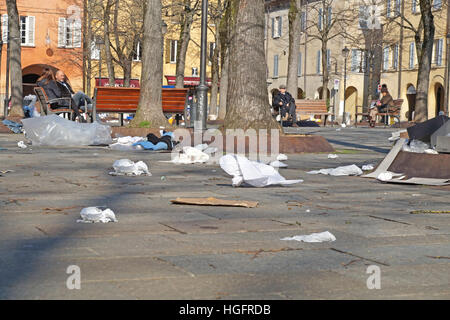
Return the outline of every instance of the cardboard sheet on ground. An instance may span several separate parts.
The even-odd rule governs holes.
[[[227,173],[233,177],[232,184],[234,187],[238,187],[245,183],[251,186],[260,188],[272,185],[289,185],[303,182],[303,180],[287,180],[283,177],[271,166],[261,163],[249,160],[245,157],[236,155],[225,155],[219,161],[221,168]]]
[[[170,201],[174,204],[194,205],[207,206],[218,206],[237,207],[254,208],[258,206],[258,202],[253,201],[235,200],[227,200],[219,199],[212,197],[207,198],[179,198]]]
[[[397,141],[397,142],[386,157],[385,157],[376,170],[369,174],[363,176],[361,177],[368,178],[372,178],[377,179],[383,174],[389,172],[388,168],[389,169],[399,153],[402,149],[405,143],[406,139],[402,138]],[[411,184],[424,185],[439,186],[450,185],[450,180],[446,179],[417,178],[415,177],[407,179],[403,177],[391,179],[385,182],[391,183],[404,184]],[[397,172],[393,174],[399,175],[403,175],[403,173]]]

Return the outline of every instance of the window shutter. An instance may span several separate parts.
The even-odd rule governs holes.
[[[278,69],[279,57],[280,56],[276,55],[274,57],[274,66],[273,77],[278,77]]]
[[[387,0],[387,10],[386,14],[388,18],[389,17],[391,16],[391,0]]]
[[[28,16],[27,19],[26,41],[26,44],[30,46],[34,46],[35,44],[35,17],[33,16]]]
[[[327,54],[326,58],[327,62],[327,68],[329,69],[331,65],[331,50],[329,49],[327,49]]]
[[[331,24],[332,20],[332,7],[330,7],[332,6],[328,7],[328,15],[327,20],[328,28]]]
[[[317,74],[320,74],[321,72],[321,52],[319,49],[317,52],[317,64],[316,68]]]
[[[415,64],[415,44],[414,42],[410,44],[410,50],[409,65],[410,69],[413,69]]]
[[[170,55],[171,45],[171,41],[168,39],[166,39],[165,42],[165,62],[166,64],[170,63]]]
[[[298,75],[299,77],[302,76],[302,53],[299,53],[298,60]]]
[[[352,49],[351,66],[351,70],[352,72],[356,72],[358,71],[357,66],[358,68],[358,53],[356,49]]]
[[[323,13],[323,9],[321,8],[319,10],[318,25],[320,32],[322,29],[322,23]]]
[[[276,19],[272,18],[272,38],[275,38],[275,20]]]
[[[439,39],[438,42],[438,50],[437,55],[438,53],[437,59],[438,57],[437,61],[437,65],[441,66],[442,65],[443,51],[443,39]]]
[[[9,15],[6,14],[2,15],[2,19],[1,21],[2,25],[1,29],[2,33],[2,39],[3,43],[7,43],[8,41],[8,30],[9,32],[8,25],[8,16]]]
[[[64,18],[59,18],[58,27],[58,47],[60,48],[64,48],[66,45],[66,19]]]
[[[73,47],[76,48],[81,48],[82,44],[82,27],[80,18],[75,20],[74,19],[72,24],[73,32]]]

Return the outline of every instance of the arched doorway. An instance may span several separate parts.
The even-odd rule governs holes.
[[[437,117],[441,111],[444,111],[444,89],[442,85],[443,84],[437,83],[435,85],[435,89],[436,107],[436,111],[435,116]]]
[[[324,99],[323,91],[323,87],[319,87],[316,92],[315,99],[320,99],[320,100]],[[330,91],[331,90],[327,89],[328,97],[329,99],[331,96]]]
[[[358,91],[355,87],[351,86],[346,89],[345,94],[345,112],[349,112],[353,120],[356,112],[357,101],[358,97]]]
[[[34,95],[34,87],[36,87],[36,82],[37,80],[44,71],[45,68],[49,68],[53,71],[54,75],[58,69],[55,67],[50,65],[42,64],[35,64],[26,67],[22,70],[23,92],[23,96],[32,95]]]
[[[297,94],[297,99],[303,99],[305,98],[303,89],[299,88],[298,87]]]
[[[414,116],[416,100],[416,90],[414,85],[412,84],[408,84],[407,87],[407,95],[406,93],[408,104],[408,111],[406,116],[408,120],[408,121],[412,121]]]

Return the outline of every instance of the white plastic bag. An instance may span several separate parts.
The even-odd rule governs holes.
[[[128,159],[122,159],[114,162],[113,167],[115,171],[114,172],[110,172],[110,175],[118,176],[123,175],[135,176],[139,176],[144,174],[148,176],[152,176],[148,169],[148,166],[142,161],[135,163],[132,161]]]
[[[354,165],[349,165],[351,166],[345,166],[329,169],[324,169],[313,171],[308,172],[308,174],[319,174],[335,176],[358,176],[363,174],[363,172],[358,166]]]
[[[290,237],[284,238],[280,240],[284,241],[297,241],[311,243],[329,242],[333,242],[337,240],[336,239],[334,235],[327,231],[326,232],[320,233],[314,233],[310,235],[305,235]]]
[[[56,115],[44,116],[44,117],[24,119],[22,121],[24,129],[26,132],[26,137],[31,140],[33,145],[40,146],[80,146],[109,144],[112,143],[111,134],[111,127],[97,122],[91,123],[79,123],[62,118]]]
[[[177,164],[188,164],[201,163],[205,163],[210,160],[210,156],[209,155],[201,151],[200,149],[192,147],[183,147],[183,153],[181,153],[177,154],[173,153],[174,156],[171,162]]]
[[[76,221],[79,223],[99,223],[118,222],[113,211],[109,209],[103,210],[100,209],[96,207],[87,207],[89,208],[84,208],[80,213],[80,215],[82,219]]]
[[[243,184],[244,182],[255,187],[265,187],[271,185],[289,185],[303,182],[303,180],[287,180],[283,177],[271,166],[259,162],[251,161],[244,157],[236,155],[225,155],[219,161],[221,168],[227,173],[233,177],[232,182],[234,187],[237,187]]]

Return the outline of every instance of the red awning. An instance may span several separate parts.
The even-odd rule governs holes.
[[[187,86],[198,86],[200,83],[200,77],[185,77],[184,80],[184,85]],[[176,76],[165,76],[167,80],[168,84],[168,85],[172,85],[172,86],[176,84]],[[211,86],[212,82],[210,78],[209,77],[206,81],[207,86]]]

